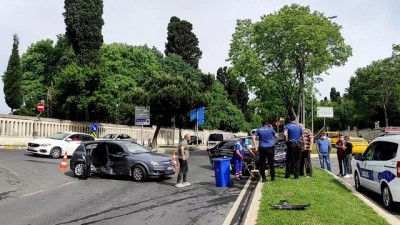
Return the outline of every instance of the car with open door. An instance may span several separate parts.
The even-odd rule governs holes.
[[[89,177],[93,173],[120,176],[128,176],[135,181],[142,181],[152,177],[161,177],[175,174],[175,168],[171,157],[162,154],[156,153],[139,144],[128,141],[120,140],[97,140],[94,141],[82,143],[74,153],[70,161],[70,168],[76,177],[85,178]]]

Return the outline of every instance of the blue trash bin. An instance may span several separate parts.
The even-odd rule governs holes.
[[[228,187],[230,182],[230,164],[231,158],[214,158],[213,161],[214,169],[215,173],[216,185],[218,187]]]

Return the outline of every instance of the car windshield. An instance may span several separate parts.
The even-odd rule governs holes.
[[[365,139],[361,138],[350,138],[350,142],[367,142]]]
[[[61,132],[57,132],[59,133],[56,133],[48,137],[48,138],[58,140],[63,140],[71,134]]]
[[[123,144],[125,145],[129,152],[136,154],[137,153],[143,153],[150,152],[150,150],[138,144],[130,142],[124,142]]]
[[[223,135],[221,134],[210,134],[209,139],[209,141],[223,141]]]
[[[106,135],[102,138],[110,139],[114,139],[117,135],[118,134],[108,134]]]

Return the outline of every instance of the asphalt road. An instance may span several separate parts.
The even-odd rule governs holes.
[[[133,182],[126,178],[92,177],[87,180],[80,180],[72,176],[72,171],[61,171],[57,168],[62,159],[52,159],[47,157],[33,156],[23,150],[4,150],[0,149],[0,224],[16,225],[31,224],[29,225],[62,224],[197,224],[222,224],[247,180],[236,182],[234,187],[226,189],[215,187],[214,172],[209,162],[205,151],[192,152],[189,163],[189,181],[193,185],[178,189],[174,187],[176,175],[171,178],[154,179],[141,183]]]
[[[397,209],[390,211],[386,210],[383,205],[381,195],[379,195],[369,191],[365,191],[361,194],[369,200],[374,203],[380,208],[385,211],[385,212],[393,215],[400,220],[400,208],[398,207]],[[338,163],[337,158],[336,156],[331,154],[331,169],[333,174],[339,174],[339,167]],[[353,187],[354,187],[355,181],[354,183],[354,178],[350,178],[346,179],[344,178],[340,178],[343,180],[348,184]],[[320,165],[318,157],[313,157],[312,160],[313,167],[320,167]],[[353,158],[352,162],[352,166],[353,170],[354,173],[355,164],[355,160]]]

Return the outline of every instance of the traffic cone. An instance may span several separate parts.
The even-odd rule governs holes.
[[[59,169],[64,171],[67,170],[67,160],[68,162],[67,156],[67,152],[65,152],[63,159],[59,167],[58,167]]]
[[[172,160],[173,158],[173,163],[175,167],[176,172],[179,168],[179,167],[177,163],[176,154],[174,151],[173,155]]]

